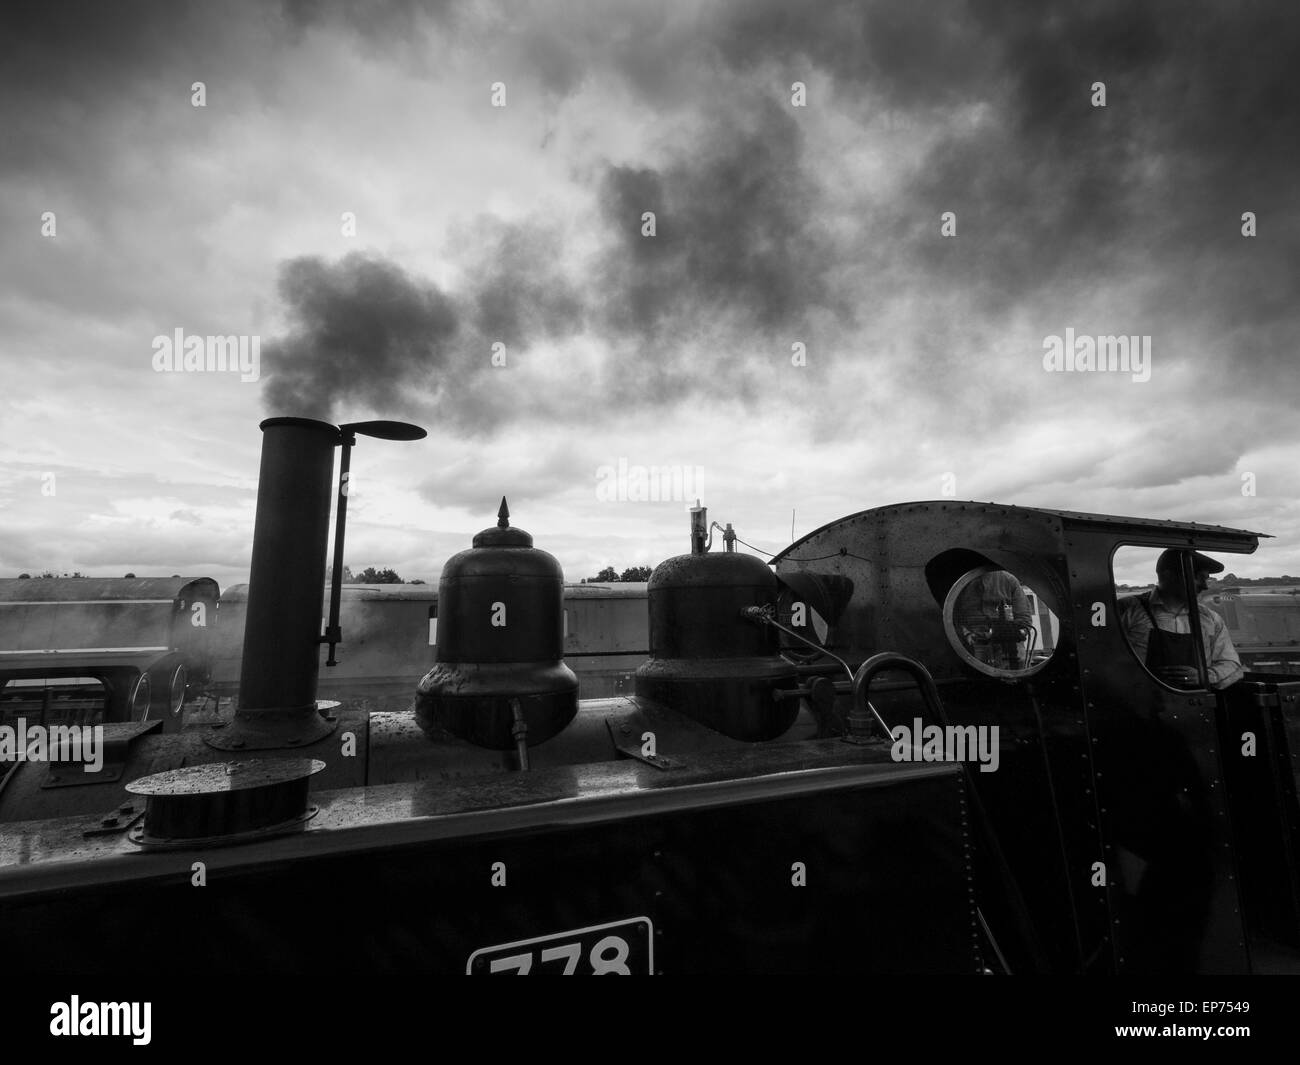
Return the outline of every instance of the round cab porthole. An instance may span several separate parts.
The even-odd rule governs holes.
[[[1009,679],[1017,679],[1035,675],[1046,666],[1057,646],[1059,631],[1057,618],[1037,592],[1011,572],[989,565],[971,570],[956,581],[946,597],[943,609],[943,622],[947,638],[963,662],[985,675]]]

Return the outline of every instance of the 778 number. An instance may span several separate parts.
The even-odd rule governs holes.
[[[616,935],[608,935],[596,942],[590,950],[587,961],[592,975],[632,975],[627,963],[630,947],[626,940]],[[542,966],[563,960],[564,964],[563,975],[575,975],[582,955],[582,943],[572,942],[541,948],[539,961]],[[490,965],[490,974],[512,973],[516,975],[530,974],[536,954],[529,952],[492,959]]]

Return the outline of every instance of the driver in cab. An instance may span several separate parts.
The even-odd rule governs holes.
[[[999,668],[1021,670],[1026,668],[1026,640],[1031,627],[1032,616],[1028,599],[1018,579],[1009,571],[999,570],[983,574],[970,582],[959,594],[955,607],[955,620],[968,650],[981,661]]]
[[[1180,551],[1168,548],[1159,556],[1156,566],[1158,585],[1152,592],[1118,600],[1121,621],[1132,649],[1149,671],[1171,686],[1182,688],[1196,688],[1199,682],[1194,641],[1181,573]],[[1245,674],[1222,617],[1198,600],[1199,614],[1210,688],[1225,689]],[[1222,572],[1224,564],[1193,551],[1193,568],[1197,597],[1208,588],[1208,574]]]

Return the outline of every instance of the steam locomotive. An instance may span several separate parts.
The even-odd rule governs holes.
[[[1191,550],[1252,553],[1262,534],[1216,526],[948,501],[882,507],[853,514],[804,536],[768,562],[713,543],[705,509],[693,510],[689,551],[657,566],[646,589],[648,652],[629,693],[585,700],[564,655],[564,581],[558,563],[515,524],[507,508],[444,567],[437,596],[436,660],[416,685],[413,710],[375,713],[318,699],[322,648],[349,650],[337,580],[321,633],[331,501],[337,499],[334,574],[341,571],[349,455],[359,436],[410,441],[424,432],[390,421],[337,426],[297,417],[265,420],[237,708],[213,724],[167,733],[159,719],[106,721],[96,768],[63,735],[42,761],[10,756],[0,784],[0,953],[35,973],[570,974],[733,973],[1075,973],[1300,971],[1299,679],[1261,672],[1214,692],[1198,644],[1197,683],[1175,688],[1147,669],[1121,631],[1111,558],[1121,545],[1180,549],[1191,589]],[[1027,618],[979,626],[958,607],[1006,573],[1034,595]]]

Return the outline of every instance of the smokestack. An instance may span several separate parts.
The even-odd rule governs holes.
[[[335,447],[350,448],[358,434],[393,440],[421,439],[426,431],[404,423],[380,421],[347,424],[340,427],[312,419],[279,416],[262,421],[263,441],[240,680],[239,703],[233,723],[215,726],[204,739],[212,747],[232,751],[306,746],[332,733],[337,723],[320,715],[315,705],[320,661],[321,627]],[[342,640],[335,624],[330,634],[336,643]],[[341,546],[343,531],[341,524],[336,534]]]
[[[330,733],[336,725],[320,716],[315,704],[320,655],[320,636],[335,449],[342,437],[336,426],[312,419],[280,417],[262,421],[263,440],[238,701],[234,723],[205,737],[210,745],[229,751],[308,744]]]
[[[299,418],[271,418],[260,423],[264,432],[240,685],[239,710],[314,708],[319,662],[319,640],[326,571],[326,557],[333,486],[334,450],[340,442],[339,429],[327,423]]]

